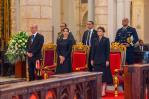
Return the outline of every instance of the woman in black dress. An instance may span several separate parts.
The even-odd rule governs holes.
[[[95,38],[91,47],[92,50],[91,55],[91,63],[94,68],[94,71],[97,72],[103,72],[102,79],[103,84],[102,87],[102,96],[105,96],[105,92],[107,83],[112,83],[112,76],[109,69],[111,69],[107,66],[109,66],[109,61],[110,47],[110,43],[108,38],[104,37],[104,35],[105,29],[102,27],[98,27],[97,30],[98,37],[96,39]]]
[[[58,38],[57,45],[57,52],[58,56],[57,61],[57,65],[56,72],[57,74],[68,73],[72,72],[71,59],[72,44],[73,46],[72,41],[73,40],[69,39],[68,40],[69,30],[68,28],[64,28],[63,31],[63,38],[59,39]]]

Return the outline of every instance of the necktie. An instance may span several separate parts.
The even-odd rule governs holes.
[[[89,45],[90,39],[90,32],[89,30],[87,37],[86,45]]]
[[[140,46],[140,50],[143,51],[143,46]]]
[[[33,35],[32,34],[31,41],[33,43],[35,36]]]
[[[142,53],[143,51],[143,46],[141,47],[142,49]]]

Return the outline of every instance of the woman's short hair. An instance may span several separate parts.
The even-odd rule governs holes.
[[[68,30],[69,33],[69,28],[64,28],[63,31],[63,33],[65,29]]]
[[[98,31],[99,29],[103,31],[104,32],[105,32],[105,28],[100,26],[100,27],[97,28]]]

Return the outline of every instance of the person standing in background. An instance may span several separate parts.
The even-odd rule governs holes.
[[[126,52],[126,62],[128,65],[133,64],[134,64],[134,47],[136,43],[137,43],[139,39],[138,40],[138,35],[135,28],[131,27],[127,24],[129,24],[129,22],[128,18],[124,18],[122,21],[122,23],[123,27],[118,30],[116,34],[115,41],[115,42],[119,42],[121,44],[125,45],[127,49]]]
[[[36,63],[37,61],[40,62],[40,60],[42,57],[42,52],[41,52],[44,41],[44,39],[43,35],[42,35],[36,31],[38,31],[38,26],[36,25],[32,25],[30,29],[31,29],[31,33],[33,34],[29,37],[27,44],[27,55],[28,59],[29,71],[29,81],[35,80],[35,74],[34,76],[36,68]]]
[[[59,34],[58,35],[57,40],[60,39],[64,38],[63,37],[63,29],[66,28],[67,28],[67,24],[65,23],[61,23],[60,27],[61,31],[57,33]],[[69,31],[69,33],[68,38],[72,40],[73,45],[76,44],[75,38],[74,37],[71,31]]]
[[[94,28],[94,22],[92,21],[88,21],[87,24],[87,30],[83,33],[82,42],[84,45],[88,45],[90,48],[92,45],[93,39],[97,37],[97,32]],[[91,64],[90,62],[91,60],[90,61],[91,50],[90,49],[88,63],[88,67],[89,71],[93,71],[91,70],[93,69]]]
[[[143,52],[144,51],[149,51],[148,45],[147,47],[144,43],[143,40],[139,40],[139,44],[136,48],[135,46],[135,51]]]

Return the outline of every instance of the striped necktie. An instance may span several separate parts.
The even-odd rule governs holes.
[[[91,31],[88,31],[87,39],[86,44],[87,45],[89,45],[90,41],[90,35]]]

